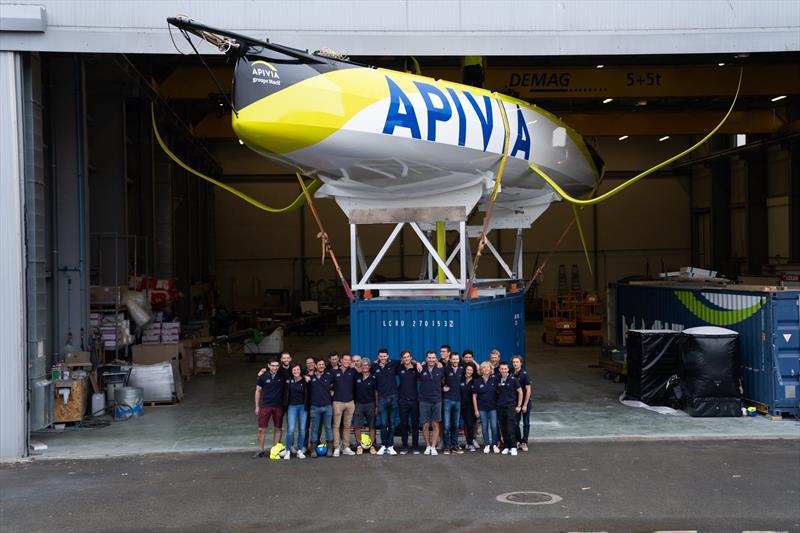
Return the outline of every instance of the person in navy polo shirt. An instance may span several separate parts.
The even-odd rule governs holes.
[[[509,364],[504,362],[499,364],[500,376],[497,382],[497,402],[498,422],[502,435],[504,446],[502,453],[517,456],[517,447],[516,432],[514,428],[517,414],[521,412],[523,397],[523,393],[521,388],[517,379],[510,375]]]
[[[273,446],[280,442],[282,433],[281,429],[284,412],[284,400],[286,381],[280,377],[279,370],[280,364],[274,360],[269,363],[269,371],[258,377],[255,392],[255,412],[258,419],[258,441],[259,451],[256,457],[266,457],[265,446],[265,433],[271,418],[273,422]]]
[[[477,368],[477,364],[474,361],[474,356],[473,351],[469,349],[465,349],[462,353],[461,362],[462,368],[469,365],[474,363]],[[477,377],[477,372],[476,375]]]
[[[523,391],[523,399],[521,413],[517,413],[515,424],[516,435],[518,443],[518,448],[522,451],[528,451],[528,441],[530,429],[530,419],[532,388],[532,381],[527,371],[523,369],[523,358],[519,355],[512,356],[512,374],[518,381]],[[522,432],[520,432],[520,420],[523,426]]]
[[[459,454],[464,452],[458,447],[458,431],[460,415],[461,399],[460,385],[464,374],[464,368],[460,366],[460,358],[457,352],[452,352],[449,359],[449,365],[444,367],[443,405],[443,438],[444,454],[455,453]]]
[[[409,452],[409,433],[411,437],[411,449],[414,454],[419,454],[419,413],[418,378],[417,365],[412,359],[411,351],[405,350],[401,356],[401,365],[398,371],[399,381],[398,396],[400,420],[401,441],[402,445],[400,454],[404,455]]]
[[[320,433],[319,428],[324,427],[326,436],[326,441],[331,448],[332,444],[333,435],[331,423],[332,416],[331,395],[332,377],[330,373],[326,372],[326,365],[324,359],[319,359],[316,364],[316,372],[310,376],[305,376],[306,381],[310,383],[310,415],[311,421],[310,428],[311,434],[310,441],[310,447],[312,451],[312,457],[317,457],[316,448]]]
[[[354,429],[357,448],[356,454],[363,454],[363,447],[361,444],[361,429],[363,425],[368,425],[369,437],[373,445],[369,447],[370,454],[377,454],[374,445],[376,435],[375,422],[377,399],[376,381],[374,377],[370,372],[371,366],[369,359],[361,357],[360,362],[360,373],[356,376],[355,383],[355,394]]]
[[[496,349],[492,349],[489,356],[489,361],[492,367],[494,377],[499,377],[499,367],[501,360],[501,353]]]
[[[464,372],[464,377],[460,384],[461,402],[461,417],[464,422],[465,444],[466,449],[471,452],[476,451],[478,447],[475,440],[476,428],[476,417],[474,410],[472,399],[472,384],[478,373],[477,366],[474,362],[471,362],[463,366]]]
[[[425,455],[438,455],[436,447],[439,435],[439,425],[441,421],[442,405],[442,385],[444,378],[444,368],[438,364],[435,352],[431,351],[426,354],[426,364],[418,367],[420,387],[419,391],[420,403],[420,418],[423,424],[423,434],[426,444]]]
[[[451,353],[452,353],[450,345],[444,344],[439,348],[440,360],[441,365],[444,367],[448,366],[450,359]]]
[[[493,369],[490,362],[486,361],[480,364],[480,376],[474,379],[472,384],[473,396],[473,406],[476,417],[480,419],[484,446],[484,453],[501,453],[498,446],[497,407],[497,381],[493,374]]]
[[[400,364],[400,360],[390,360],[387,348],[380,348],[378,352],[378,361],[372,366],[372,374],[375,376],[378,394],[379,409],[381,420],[381,438],[382,444],[377,455],[397,455],[394,446],[394,418],[398,411],[398,401],[397,374]]]
[[[351,356],[346,354],[341,357],[339,368],[332,371],[333,385],[333,419],[334,447],[333,456],[338,458],[340,451],[345,455],[356,455],[350,448],[350,433],[355,406],[354,399],[354,385],[357,371],[350,367]]]
[[[307,404],[309,386],[302,375],[300,364],[292,364],[290,368],[291,377],[286,380],[287,386],[287,398],[288,402],[287,413],[287,431],[284,442],[286,453],[283,459],[290,460],[293,446],[292,446],[296,429],[298,434],[297,441],[297,445],[294,449],[298,458],[305,459],[304,449],[306,436],[306,421],[308,417]]]

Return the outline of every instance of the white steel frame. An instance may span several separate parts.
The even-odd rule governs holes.
[[[456,245],[444,259],[440,258],[437,250],[431,241],[433,231],[423,231],[417,222],[397,222],[371,263],[366,261],[358,232],[358,224],[350,223],[350,276],[352,290],[385,290],[387,295],[400,295],[408,291],[425,291],[425,294],[454,294],[466,289],[468,277],[468,267],[472,264],[469,246],[469,238],[479,238],[482,226],[467,226],[465,221],[447,223],[447,230],[458,230],[459,238]],[[385,257],[388,251],[406,225],[412,229],[422,244],[426,253],[423,262],[423,271],[420,277],[426,276],[427,280],[404,282],[372,282],[371,278]],[[476,285],[485,282],[515,281],[523,278],[522,249],[522,230],[518,228],[516,236],[514,259],[511,265],[506,262],[489,239],[487,234],[486,247],[508,277],[504,279],[476,280]],[[447,280],[440,284],[436,279],[438,267],[441,268]],[[459,267],[457,274],[450,266],[458,257]]]

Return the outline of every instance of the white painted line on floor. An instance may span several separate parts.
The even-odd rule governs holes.
[[[562,424],[556,421],[531,421],[530,425],[533,426],[545,426],[558,427],[562,427]]]
[[[660,531],[656,531],[653,533],[697,533],[697,530],[658,530]]]
[[[516,505],[548,505],[558,503],[564,499],[560,496],[552,493],[537,491],[517,491],[500,494],[496,498],[497,501]],[[543,501],[532,501],[528,502],[515,500],[515,498],[524,498],[528,495],[532,495],[535,497],[539,497],[544,496],[550,498]]]

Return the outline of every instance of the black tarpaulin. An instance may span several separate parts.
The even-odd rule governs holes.
[[[629,330],[626,337],[627,365],[628,375],[626,380],[625,397],[629,400],[638,400],[649,405],[659,405],[663,406],[672,405],[672,394],[666,387],[668,381],[671,376],[677,373],[679,361],[679,332],[670,330]]]
[[[684,409],[692,416],[741,416],[740,369],[740,362],[738,354],[738,333],[727,329],[714,327],[700,327],[684,330],[680,337],[680,375],[683,392]]]

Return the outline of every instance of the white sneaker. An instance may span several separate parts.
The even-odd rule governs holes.
[[[496,445],[495,444],[492,448],[493,453],[498,454],[500,453],[500,450],[498,446]]]
[[[510,455],[515,456],[519,455],[516,447],[513,448],[511,448]]]
[[[384,455],[386,452],[386,448],[385,446],[381,446],[376,454],[381,456]]]
[[[476,450],[476,448],[471,444],[467,446],[467,451],[470,452],[475,452]]]
[[[286,449],[285,449],[278,453],[281,458],[285,458],[285,457],[290,455],[290,450]]]
[[[486,454],[490,453],[491,449],[490,445],[486,445],[484,448],[483,453]]]
[[[478,441],[474,439],[472,442],[472,445],[475,450],[478,450],[480,447],[477,442]]]
[[[297,458],[300,459],[305,459],[306,457],[302,449],[297,452]]]
[[[351,456],[355,455],[355,452],[351,451],[353,450],[348,447],[346,447],[342,450],[342,454],[344,455]]]
[[[438,452],[437,449],[432,447],[431,450],[430,455],[433,456],[438,456]]]
[[[431,453],[431,447],[429,446],[427,446],[424,452],[424,455],[430,455]]]
[[[389,446],[386,451],[391,456],[395,456],[397,455],[397,451],[395,450],[393,446]]]
[[[283,458],[285,460],[290,460],[291,456],[291,453],[286,453]]]
[[[338,448],[336,448],[333,453],[333,457],[339,457],[340,455],[340,449]]]
[[[506,455],[509,454],[510,450],[509,448],[505,448],[502,450],[502,454]]]

